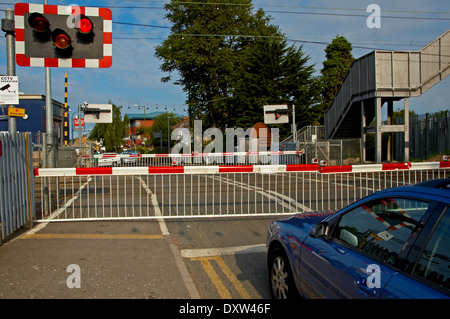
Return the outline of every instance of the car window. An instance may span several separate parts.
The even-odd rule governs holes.
[[[448,292],[450,292],[450,209],[447,207],[446,211],[435,229],[422,253],[418,263],[414,271],[414,275],[421,277],[427,281],[442,288]]]
[[[393,266],[401,266],[398,257],[408,240],[412,235],[421,219],[432,203],[418,200],[401,198],[383,198],[362,205],[354,209],[343,215],[334,229],[331,237],[356,248],[378,260]]]

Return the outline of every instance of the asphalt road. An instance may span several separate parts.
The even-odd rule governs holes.
[[[264,248],[266,229],[272,218],[236,218],[232,219],[202,220],[141,221],[58,222],[39,225],[0,246],[0,298],[39,299],[43,298],[74,299],[192,299],[259,299],[270,298],[270,292],[268,287]]]
[[[287,215],[266,217],[262,216],[233,217],[233,213],[285,213],[315,209],[320,194],[325,193],[332,198],[357,196],[356,192],[375,184],[376,180],[370,176],[363,181],[353,180],[346,175],[340,178],[306,174],[231,174],[192,176],[173,175],[144,177],[134,176],[76,178],[67,182],[60,179],[58,196],[60,200],[57,217],[77,218],[128,217],[132,218],[185,215],[189,218],[118,221],[81,221],[40,223],[31,230],[0,246],[0,298],[73,298],[176,299],[261,299],[270,298],[264,248],[267,228],[271,220],[285,217]],[[195,217],[218,212],[221,216],[231,213],[231,217]],[[74,187],[67,195],[60,191],[62,187]],[[36,196],[38,202],[42,197]]]
[[[114,298],[135,299],[261,299],[270,298],[265,260],[265,243],[267,227],[275,217],[252,216],[244,217],[223,216],[238,209],[243,214],[256,211],[257,206],[264,206],[267,212],[284,210],[276,194],[286,194],[288,180],[279,176],[244,174],[189,176],[96,176],[68,179],[60,176],[58,183],[50,181],[48,187],[55,190],[50,199],[53,205],[51,219],[66,218],[73,220],[37,224],[34,228],[0,247],[0,298],[57,298],[70,299],[89,298],[110,299]],[[107,221],[100,218],[128,217],[137,218],[143,217],[172,216],[177,214],[190,217],[173,219],[142,219]],[[212,217],[191,218],[217,211],[222,217]],[[72,221],[81,217],[87,219],[96,217],[97,221]],[[38,188],[37,201],[43,200]],[[59,198],[59,206],[55,206],[56,198]]]

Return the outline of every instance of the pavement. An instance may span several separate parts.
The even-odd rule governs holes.
[[[190,278],[182,260],[180,252],[169,236],[164,236],[160,224],[156,221],[138,222],[107,221],[103,222],[82,222],[41,224],[9,241],[0,246],[0,298],[13,299],[54,299],[165,299],[187,299],[199,297],[193,285],[189,283]]]

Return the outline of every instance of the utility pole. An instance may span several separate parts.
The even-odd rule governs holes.
[[[54,143],[53,128],[53,110],[51,88],[51,73],[49,67],[45,67],[45,76],[46,98],[46,124],[47,144],[49,147],[49,151],[47,152],[48,156],[48,162],[47,160],[48,165],[47,167],[51,168],[55,168],[55,156],[56,152],[55,148],[57,143]],[[49,2],[45,0],[44,3],[46,6]]]
[[[82,149],[81,151],[82,145],[82,137],[81,128],[82,130],[81,122],[81,118],[82,106],[80,103],[78,106],[78,127],[79,149],[79,155],[81,159]]]
[[[293,103],[292,107],[292,111],[293,121],[292,127],[293,141],[296,142],[297,142],[297,138],[296,135],[297,129],[295,115],[295,106]]]
[[[14,13],[13,9],[7,8],[5,11],[5,18],[2,22],[2,30],[6,32],[6,40],[7,62],[7,76],[16,76],[15,67],[15,45],[14,40],[15,36],[14,23]],[[10,134],[15,134],[17,131],[17,121],[15,116],[9,116],[8,121],[8,129]],[[14,107],[13,105],[9,105],[6,107]]]

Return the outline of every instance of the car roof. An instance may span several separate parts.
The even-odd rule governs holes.
[[[436,179],[418,183],[384,190],[378,193],[397,192],[414,193],[415,195],[424,196],[430,195],[433,196],[438,196],[447,199],[448,202],[450,202],[450,178],[446,178],[442,179]]]
[[[444,189],[450,191],[450,178],[445,178],[443,179],[438,179],[430,180],[414,184],[414,186],[423,187],[433,188],[438,189]]]

